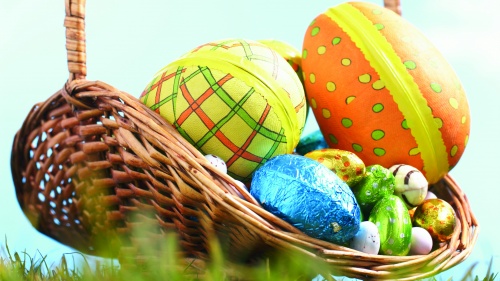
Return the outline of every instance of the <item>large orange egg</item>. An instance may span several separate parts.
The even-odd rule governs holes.
[[[387,167],[397,164],[408,164],[422,171],[430,183],[435,183],[457,164],[464,151],[469,137],[470,125],[469,108],[465,93],[455,73],[437,49],[415,27],[391,10],[369,3],[347,2],[329,9],[315,18],[308,28],[304,37],[302,63],[306,95],[321,130],[330,147],[355,152],[367,166],[377,164]]]

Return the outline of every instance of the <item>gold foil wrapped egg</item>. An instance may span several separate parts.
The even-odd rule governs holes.
[[[456,218],[455,211],[449,203],[441,199],[438,198],[434,199],[430,199],[426,200],[420,205],[416,209],[413,215],[413,222],[414,226],[421,227],[427,230],[432,237],[442,242],[449,240],[452,237],[454,229],[456,225]]]

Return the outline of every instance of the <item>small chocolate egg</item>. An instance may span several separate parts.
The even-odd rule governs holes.
[[[356,198],[357,199],[361,209],[365,215],[368,215],[375,204],[382,198],[394,194],[394,177],[389,170],[379,165],[367,166],[365,175],[360,182],[351,187]]]
[[[434,199],[425,200],[422,204],[417,207],[413,216],[413,222],[414,226],[418,226],[426,229],[433,238],[443,242],[448,240],[452,237],[454,229],[456,225],[456,218],[455,211],[449,203],[441,199],[438,198]]]
[[[389,169],[394,176],[395,180],[395,184],[394,195],[401,197],[406,204],[409,210],[423,202],[427,193],[428,189],[428,183],[424,175],[417,169],[412,166],[403,164],[396,165],[392,165]]]
[[[204,156],[208,161],[220,171],[225,174],[227,173],[227,166],[225,162],[219,157],[213,154],[208,154]]]
[[[402,199],[394,195],[390,195],[379,200],[372,210],[369,217],[369,221],[373,222],[378,228],[380,236],[380,253],[386,255],[402,256],[407,255],[410,249],[412,228],[411,220],[406,207]]]
[[[433,242],[432,238],[428,231],[420,227],[413,227],[412,230],[411,243],[409,255],[426,255],[430,253],[432,249],[433,243]]]
[[[360,223],[360,229],[353,238],[350,243],[350,248],[369,254],[374,254],[372,255],[378,254],[380,247],[380,237],[379,232],[377,226],[373,222],[369,221],[364,221]]]
[[[300,155],[286,154],[273,157],[255,172],[251,182],[250,193],[267,211],[288,222],[309,236],[338,244],[345,244],[359,231],[360,209],[350,188],[333,172],[318,162]]]
[[[311,133],[305,136],[300,139],[295,151],[297,153],[300,155],[304,155],[311,151],[318,150],[326,148],[328,148],[328,146],[320,130]]]
[[[336,149],[326,148],[324,149],[312,151],[304,155],[306,157],[317,161],[325,166],[331,170],[345,182],[351,187],[358,183],[365,176],[366,168],[362,160],[353,153],[348,151]]]

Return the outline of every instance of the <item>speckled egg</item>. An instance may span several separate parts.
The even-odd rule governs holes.
[[[287,154],[273,157],[256,171],[252,180],[250,190],[251,195],[267,210],[278,217],[290,223],[309,236],[338,244],[345,244],[359,231],[360,217],[360,210],[355,198],[348,186],[333,172],[318,162],[300,155]]]
[[[379,232],[377,226],[373,222],[369,221],[361,221],[359,230],[353,238],[350,243],[350,248],[369,254],[377,255],[379,251],[380,247],[380,237]]]
[[[452,237],[456,224],[456,218],[455,211],[449,203],[441,199],[437,198],[435,199],[430,199],[426,200],[420,205],[416,209],[413,216],[413,222],[414,226],[421,227],[428,231],[433,238],[443,242],[448,240]]]
[[[204,156],[210,163],[220,171],[225,174],[227,173],[227,166],[225,162],[219,157],[215,155],[212,154],[208,154]]]
[[[457,164],[463,153],[469,138],[470,124],[469,105],[462,85],[452,68],[440,53],[425,36],[407,21],[392,11],[372,3],[358,2],[346,2],[331,8],[316,17],[309,26],[304,37],[302,63],[306,96],[329,147],[356,152],[366,165],[379,164],[387,168],[403,162],[422,171],[430,184],[435,183]]]
[[[336,149],[327,148],[323,149],[312,151],[304,155],[306,157],[315,160],[324,165],[331,170],[351,187],[361,181],[365,175],[366,169],[364,164],[361,159],[352,152]]]

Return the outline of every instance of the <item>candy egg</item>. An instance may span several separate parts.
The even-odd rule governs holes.
[[[226,162],[229,175],[236,179],[247,182],[258,167],[273,156],[293,152],[299,140],[306,118],[306,104],[303,86],[296,74],[287,61],[270,48],[259,42],[239,39],[229,39],[222,41],[214,41],[200,46],[171,63],[159,71],[145,88],[140,98],[143,103],[158,113],[174,126],[185,139],[204,154],[216,154]]]
[[[257,170],[252,179],[250,191],[251,195],[268,211],[293,225],[309,236],[338,244],[345,244],[358,232],[360,221],[360,209],[352,192],[347,185],[333,172],[318,162],[300,155],[288,154],[273,157]]]
[[[358,183],[365,175],[366,169],[364,163],[354,153],[347,151],[335,149],[322,149],[318,150],[312,151],[304,155],[306,157],[317,161],[325,166],[336,174],[351,187]]]
[[[389,170],[379,165],[373,165],[368,167],[367,167],[365,176],[361,180],[361,181],[352,187],[352,190],[359,204],[361,209],[365,215],[369,214],[376,203],[381,199],[394,193],[394,177]]]
[[[428,191],[426,196],[424,200],[430,199],[434,199],[438,197],[433,193],[434,192]]]
[[[395,185],[394,194],[402,198],[406,204],[409,210],[423,202],[427,194],[428,188],[428,183],[425,177],[420,171],[413,167],[409,165],[402,164],[398,164],[391,167],[388,169],[393,173],[395,180]]]
[[[435,183],[457,164],[463,153],[469,138],[470,118],[468,102],[463,88],[454,71],[439,52],[425,36],[406,20],[390,10],[371,3],[359,2],[346,2],[329,9],[315,18],[307,29],[304,39],[302,64],[307,98],[321,130],[330,147],[356,152],[366,165],[379,164],[386,167],[405,162],[423,172],[430,184]]]
[[[431,236],[428,232],[428,231],[420,227],[413,227],[412,230],[410,251],[409,254],[414,255],[426,255],[430,253],[432,249],[433,243],[432,237]]]
[[[439,241],[443,242],[448,240],[452,237],[454,229],[456,225],[456,220],[455,211],[449,203],[441,199],[437,198],[438,199],[430,199],[426,200],[420,205],[416,209],[413,216],[413,222],[414,226],[421,227],[428,231],[431,236]]]
[[[219,157],[215,155],[211,154],[208,154],[204,156],[208,161],[220,171],[225,174],[227,173],[227,167],[225,162]]]
[[[402,199],[394,195],[390,195],[383,198],[375,205],[370,214],[369,221],[373,222],[378,228],[380,236],[380,253],[387,255],[391,255],[402,256],[407,255],[410,249],[411,242],[412,226],[408,211]]]
[[[380,237],[379,232],[377,226],[373,223],[369,221],[361,221],[359,230],[353,238],[350,243],[350,248],[369,254],[374,254],[372,255],[378,254],[380,247]]]

